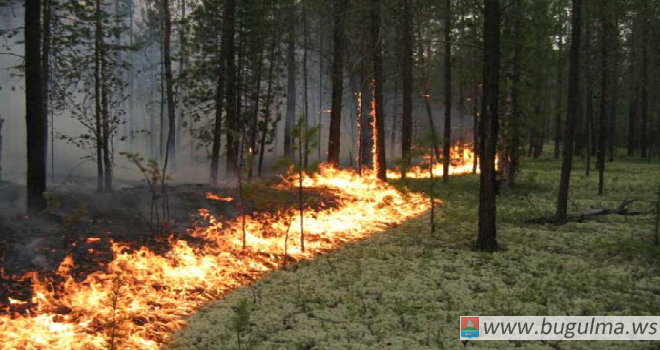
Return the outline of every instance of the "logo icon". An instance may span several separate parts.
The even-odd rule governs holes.
[[[470,338],[479,337],[479,317],[461,317],[461,338]]]

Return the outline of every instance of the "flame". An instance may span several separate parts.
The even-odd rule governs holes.
[[[322,187],[336,194],[339,204],[316,211],[308,210],[304,212],[305,251],[300,248],[300,218],[296,210],[284,210],[275,214],[257,214],[238,218],[230,222],[220,222],[204,209],[199,212],[203,222],[189,232],[206,243],[194,246],[183,240],[170,239],[171,250],[162,256],[144,247],[137,250],[112,242],[114,258],[104,271],[94,272],[81,281],[74,280],[70,272],[76,264],[69,255],[58,269],[59,278],[47,278],[31,273],[15,279],[30,278],[34,288],[28,311],[0,314],[0,337],[3,349],[38,349],[61,350],[84,349],[157,349],[169,340],[170,334],[185,325],[184,319],[205,304],[283,264],[287,255],[296,260],[312,258],[317,254],[331,250],[346,242],[362,239],[382,229],[420,215],[430,207],[424,195],[412,193],[404,194],[393,187],[376,179],[372,172],[366,171],[361,178],[353,172],[324,166],[317,175],[303,175],[302,186],[307,188]],[[279,187],[295,187],[300,179],[291,174]],[[10,299],[9,311],[16,304],[28,303]],[[243,227],[245,227],[246,249],[242,249]]]
[[[474,151],[470,148],[458,144],[450,148],[450,160],[449,174],[450,176],[459,175],[472,174],[474,165],[475,155]],[[406,177],[412,179],[430,178],[431,175],[429,171],[430,156],[425,156],[426,159],[423,164],[410,167],[406,173]],[[443,177],[444,171],[442,162],[434,162],[433,169],[433,177]],[[387,177],[393,179],[397,179],[401,178],[401,172],[394,170],[388,170]],[[479,172],[479,168],[477,167],[477,173]]]
[[[230,202],[234,200],[232,197],[221,197],[218,195],[210,192],[206,194],[206,198],[209,200],[225,202]]]

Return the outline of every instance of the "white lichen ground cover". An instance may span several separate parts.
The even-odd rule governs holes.
[[[559,162],[541,160],[525,163],[517,188],[504,190],[498,201],[499,240],[505,250],[494,254],[477,253],[470,250],[476,231],[478,178],[471,176],[451,179],[451,185],[436,184],[434,194],[445,202],[435,218],[439,230],[434,237],[429,234],[429,215],[416,219],[362,242],[351,244],[329,254],[272,273],[250,286],[244,287],[205,308],[189,320],[189,326],[177,334],[170,347],[177,350],[261,349],[268,350],[336,349],[347,350],[376,349],[495,349],[505,348],[542,349],[658,349],[660,344],[651,342],[622,342],[570,341],[556,342],[459,342],[459,315],[660,315],[660,249],[651,245],[655,215],[629,216],[608,216],[589,223],[571,223],[560,227],[526,223],[531,218],[550,214],[554,209],[559,170]],[[660,165],[621,160],[608,165],[605,196],[596,195],[597,178],[595,173],[586,178],[581,164],[577,164],[571,192],[571,212],[592,207],[614,208],[624,199],[656,200],[660,177]],[[401,185],[417,191],[429,189],[429,181],[415,180]],[[651,202],[639,202],[632,209],[651,210]]]

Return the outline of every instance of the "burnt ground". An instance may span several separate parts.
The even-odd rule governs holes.
[[[151,192],[147,186],[133,186],[106,193],[100,193],[86,189],[78,190],[70,188],[49,193],[49,209],[40,216],[24,216],[22,206],[25,188],[8,182],[0,183],[0,311],[8,302],[8,297],[21,300],[29,300],[31,279],[16,277],[32,271],[57,279],[55,271],[67,254],[72,254],[76,265],[71,274],[78,280],[83,280],[88,274],[103,269],[112,259],[111,242],[121,243],[134,249],[145,246],[156,252],[165,252],[169,247],[167,238],[171,235],[198,245],[187,230],[200,222],[199,209],[205,209],[222,221],[233,220],[243,212],[247,213],[268,212],[275,213],[284,208],[298,208],[298,188],[276,189],[271,186],[279,180],[272,179],[254,183],[244,184],[244,205],[239,199],[239,190],[235,187],[214,190],[206,185],[195,184],[169,186],[168,191],[170,218],[159,226],[150,218]],[[304,189],[305,208],[315,209],[336,205],[336,197],[330,189]],[[209,191],[223,198],[232,197],[231,202],[206,199]]]

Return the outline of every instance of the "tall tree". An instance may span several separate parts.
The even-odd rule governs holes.
[[[403,0],[403,35],[402,39],[403,51],[403,102],[401,136],[402,157],[406,166],[410,166],[411,158],[412,134],[412,115],[413,105],[412,101],[413,73],[413,31],[412,0]],[[404,168],[401,175],[405,177],[406,172]]]
[[[333,48],[332,87],[332,104],[328,148],[328,163],[335,165],[339,164],[340,155],[341,123],[343,89],[344,51],[344,38],[345,14],[348,0],[334,0],[334,15]]]
[[[295,30],[296,2],[292,0],[289,5],[290,16],[288,21],[289,25],[287,44],[287,98],[285,124],[284,137],[284,155],[286,158],[293,159],[293,139],[292,132],[296,117],[297,98],[296,77],[297,64],[296,59],[296,32]]]
[[[374,167],[378,178],[382,180],[386,180],[385,134],[384,135],[385,122],[383,88],[383,55],[382,51],[383,41],[381,27],[381,0],[372,0],[372,38],[375,42],[373,52],[374,74],[374,103],[374,119],[373,123],[374,127],[374,141],[375,145],[374,160]]]
[[[522,5],[522,0],[514,0],[513,4],[514,8],[515,17],[512,22],[511,32],[513,39],[512,68],[510,94],[510,112],[505,119],[505,131],[503,156],[501,162],[501,180],[502,184],[512,187],[515,183],[516,176],[520,158],[520,133],[523,115],[522,117],[522,50],[524,37],[521,28],[521,17],[523,12]]]
[[[235,52],[236,47],[235,42],[235,32],[236,0],[225,0],[224,6],[226,7],[225,17],[226,27],[223,28],[223,45],[226,41],[226,49],[225,53],[226,64],[225,68],[226,76],[225,101],[226,105],[226,113],[225,117],[227,148],[227,169],[229,173],[233,173],[237,171],[240,138],[238,135],[238,131],[239,124],[237,110],[237,76]]]
[[[496,182],[495,159],[497,148],[499,117],[500,41],[500,34],[501,17],[499,0],[485,0],[484,19],[484,72],[482,109],[483,113],[480,125],[480,154],[481,164],[478,235],[476,247],[479,251],[494,252],[498,247],[496,236]]]
[[[452,81],[451,42],[451,0],[445,0],[446,14],[444,31],[445,39],[445,88],[445,118],[443,144],[443,181],[448,183],[449,177],[449,170],[451,158],[451,124],[452,94]]]
[[[612,19],[612,3],[603,0],[600,5],[601,35],[600,45],[601,55],[601,83],[600,106],[598,122],[597,162],[599,175],[598,186],[598,194],[602,195],[604,190],[605,157],[607,148],[608,128],[608,115],[611,104],[611,74],[612,58],[611,54],[612,44],[616,29]]]
[[[25,21],[25,87],[26,109],[27,145],[27,207],[29,212],[36,213],[44,209],[46,204],[43,194],[46,188],[47,119],[44,110],[42,82],[41,39],[41,0],[26,0],[24,17]]]
[[[566,119],[566,126],[564,136],[564,142],[562,166],[558,198],[557,206],[556,219],[559,223],[564,223],[567,219],[567,214],[568,196],[572,166],[573,148],[576,123],[578,116],[580,101],[580,58],[581,36],[582,22],[581,24],[582,6],[582,0],[572,0],[572,22],[568,90],[568,107]]]
[[[176,158],[176,120],[174,90],[174,79],[172,70],[171,47],[172,19],[169,0],[162,0],[163,22],[164,29],[163,34],[163,60],[165,75],[166,99],[168,118],[168,133],[166,141],[166,151],[164,169],[166,169],[167,164],[170,160],[174,161]]]
[[[225,4],[223,11],[222,34],[222,40],[218,58],[217,77],[215,95],[215,114],[213,130],[212,150],[210,176],[212,186],[217,186],[217,179],[219,166],[222,131],[222,115],[224,108],[224,103],[226,83],[226,57],[229,50],[229,40],[224,40],[225,34],[229,32],[231,23],[227,18],[234,15],[228,12],[233,9],[225,5],[229,0],[224,0]]]
[[[647,157],[649,152],[648,142],[649,128],[649,83],[649,38],[650,34],[648,13],[649,9],[648,2],[644,1],[641,17],[642,34],[641,47],[642,51],[641,55],[640,90],[640,128],[641,128],[639,137],[640,147],[640,155],[643,159]]]

